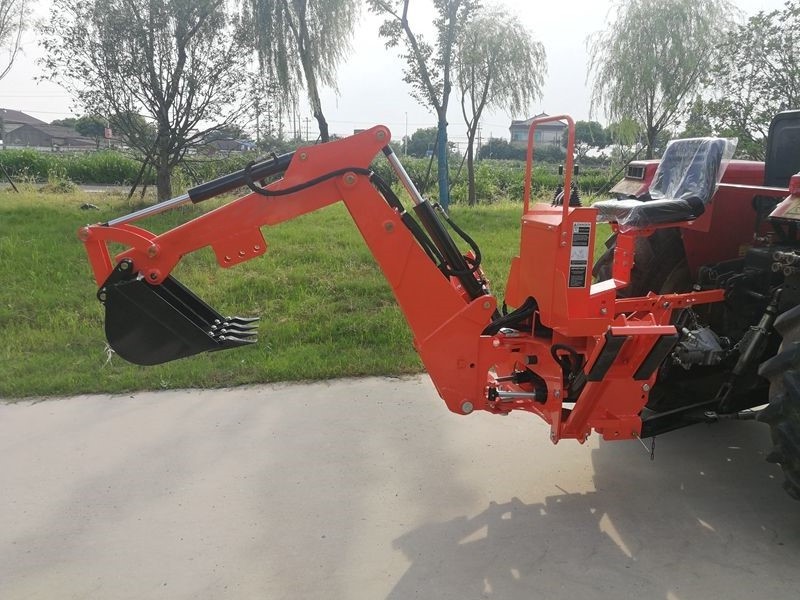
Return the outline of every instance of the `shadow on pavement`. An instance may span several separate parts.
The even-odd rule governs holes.
[[[796,598],[800,577],[796,569],[800,543],[800,506],[783,493],[781,471],[764,461],[764,449],[768,446],[766,429],[756,424],[740,422],[690,428],[658,438],[654,463],[639,442],[604,443],[592,451],[595,491],[586,493],[565,492],[528,505],[517,497],[499,498],[479,514],[423,525],[394,541],[412,563],[388,597],[392,599],[425,598],[663,598],[671,600],[690,598]]]

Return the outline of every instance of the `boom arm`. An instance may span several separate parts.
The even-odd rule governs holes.
[[[462,282],[453,284],[431,259],[404,222],[409,218],[396,207],[391,207],[371,183],[367,170],[372,160],[389,143],[389,131],[384,127],[377,127],[337,142],[299,149],[294,155],[282,179],[265,187],[270,197],[254,192],[157,236],[126,222],[91,225],[80,230],[98,285],[109,293],[108,279],[114,275],[115,265],[128,264],[125,270],[139,275],[152,287],[163,285],[173,269],[184,255],[210,245],[220,266],[227,268],[264,254],[268,248],[260,228],[265,225],[274,225],[340,201],[344,203],[383,272],[413,332],[416,346],[437,388],[451,410],[461,413],[484,407],[485,369],[483,379],[478,374],[478,347],[481,343],[481,332],[489,324],[496,307],[494,297],[482,294],[473,300],[465,295]],[[111,259],[108,242],[122,243],[130,248]]]

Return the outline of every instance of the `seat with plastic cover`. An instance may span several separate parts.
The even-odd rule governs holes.
[[[599,210],[597,220],[603,222],[616,222],[622,230],[651,227],[655,225],[684,222],[695,219],[702,215],[711,199],[736,146],[735,140],[707,137],[675,140],[669,142],[647,193],[644,197],[601,201],[592,205]]]

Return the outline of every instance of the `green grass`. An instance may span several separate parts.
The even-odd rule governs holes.
[[[230,269],[219,268],[210,249],[187,256],[173,274],[223,314],[256,315],[262,316],[257,346],[201,355],[154,367],[136,367],[113,355],[109,361],[103,330],[103,308],[95,298],[96,288],[83,248],[74,234],[83,224],[106,220],[134,209],[121,197],[80,194],[49,195],[27,190],[20,194],[0,190],[0,398],[95,392],[119,392],[144,389],[229,386],[265,382],[367,375],[395,375],[420,372],[423,368],[412,346],[411,335],[389,289],[346,211],[340,204],[264,231],[270,249],[265,256]],[[498,297],[502,297],[508,266],[518,247],[520,205],[500,204],[469,209],[456,206],[452,216],[482,247],[485,267]],[[213,206],[210,202],[198,208],[179,209],[141,223],[156,232],[170,228]],[[100,206],[100,211],[81,211],[78,206],[88,201]]]

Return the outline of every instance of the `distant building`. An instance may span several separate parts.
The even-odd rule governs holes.
[[[535,145],[541,146],[549,146],[564,147],[566,142],[564,134],[567,127],[564,123],[557,121],[538,125],[535,131],[534,138]],[[527,147],[530,126],[533,120],[538,118],[550,116],[546,113],[541,113],[525,120],[512,120],[510,127],[511,140],[511,144],[518,147]]]
[[[85,137],[76,131],[65,127],[43,124],[24,124],[5,134],[5,147],[21,147],[34,148],[42,150],[92,150],[96,149],[96,143],[93,139]]]
[[[7,134],[24,125],[42,125],[46,123],[19,111],[0,108],[0,146],[2,146]]]
[[[221,139],[218,139],[208,142],[204,147],[205,152],[209,154],[221,153],[244,152],[254,151],[256,148],[256,143],[250,140],[233,139],[229,138],[225,138]]]
[[[2,122],[6,134],[23,125],[42,125],[46,124],[45,122],[19,111],[1,108],[0,109],[0,122]]]

